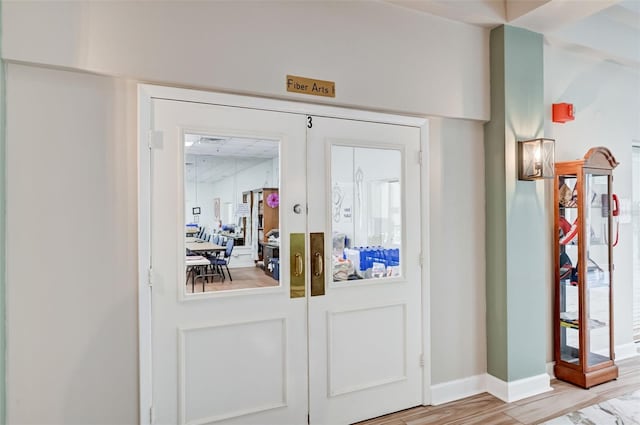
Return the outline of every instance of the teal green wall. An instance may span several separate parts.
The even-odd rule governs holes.
[[[505,381],[507,380],[507,327],[503,325],[507,323],[506,262],[506,238],[505,151],[504,147],[505,129],[505,96],[504,27],[499,27],[490,32],[490,55],[491,119],[485,126],[485,170],[486,222],[486,282],[487,354],[487,369],[489,373]]]
[[[547,265],[548,241],[547,216],[544,193],[545,181],[527,182],[517,180],[517,141],[543,136],[544,119],[543,78],[543,35],[504,25],[491,31],[490,40],[491,94],[491,120],[485,126],[486,231],[487,279],[487,353],[488,373],[507,382],[545,373],[547,341],[546,335]]]
[[[546,181],[530,182],[517,180],[517,140],[524,140],[543,136],[544,126],[543,35],[506,26],[505,49],[505,109],[506,123],[505,136],[507,180],[507,245],[508,365],[508,381],[516,380],[546,373],[547,334],[546,330],[548,265],[547,256],[551,246],[547,238],[549,232],[544,193]]]

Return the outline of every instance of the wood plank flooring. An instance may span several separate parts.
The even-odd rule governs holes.
[[[633,358],[617,362],[620,374],[618,379],[586,390],[559,380],[554,380],[550,383],[555,390],[512,403],[506,403],[487,393],[481,394],[457,401],[437,406],[420,406],[361,422],[356,425],[509,425],[538,424],[590,405],[614,398],[640,388],[640,357]]]
[[[230,280],[225,269],[226,280],[222,281],[220,277],[216,277],[205,283],[204,290],[206,292],[253,288],[276,286],[280,283],[271,277],[265,274],[263,270],[257,267],[238,267],[234,268],[230,267],[230,271],[233,281]],[[194,286],[194,293],[203,292],[202,280],[198,279]],[[192,292],[191,278],[189,278],[186,288],[187,294]]]

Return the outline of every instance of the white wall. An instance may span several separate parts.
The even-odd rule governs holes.
[[[135,424],[138,409],[137,318],[137,240],[136,86],[130,82],[104,77],[9,64],[7,74],[7,348],[7,424]]]
[[[430,115],[485,120],[489,117],[488,80],[488,31],[377,2],[4,2],[2,7],[3,55],[6,60],[31,62],[34,66],[10,65],[8,83],[8,285],[8,423],[135,423],[137,419],[137,306],[136,103],[134,82],[122,78],[269,96],[423,116]],[[432,233],[431,272],[433,333],[432,362],[433,384],[485,372],[484,287],[484,217],[482,127],[479,122],[441,119],[432,133],[433,198],[430,210]],[[285,93],[284,82],[287,73],[337,81],[337,98],[320,99]],[[118,76],[114,78],[51,69],[40,65],[52,65]],[[86,249],[84,237],[98,244]],[[83,243],[74,235],[81,228]],[[33,257],[39,264],[34,275]]]
[[[278,187],[279,182],[278,167],[278,158],[268,159],[250,168],[240,171],[234,176],[230,176],[216,183],[197,183],[197,206],[196,202],[196,188],[193,181],[187,181],[185,189],[185,216],[188,223],[193,219],[192,207],[200,206],[201,210],[199,225],[206,227],[209,232],[212,228],[216,228],[218,224],[214,221],[213,198],[220,198],[221,218],[225,219],[226,215],[223,210],[226,203],[231,203],[235,214],[237,204],[242,202],[242,192],[264,187]],[[237,223],[237,219],[231,215],[223,224]]]
[[[13,60],[49,64],[172,84],[310,101],[308,96],[286,92],[285,77],[289,74],[336,81],[336,99],[322,98],[314,101],[391,111],[485,120],[489,119],[488,74],[488,30],[436,17],[377,1],[267,1],[193,1],[119,2],[5,1],[2,19],[4,57]]]
[[[569,51],[555,46],[546,45],[544,51],[545,73],[545,104],[549,105],[545,127],[545,136],[556,139],[556,161],[564,161],[582,158],[589,148],[596,146],[604,146],[610,149],[620,164],[614,171],[613,191],[622,199],[631,200],[631,153],[632,141],[640,139],[640,70],[627,67]],[[613,250],[615,269],[613,277],[615,344],[622,345],[632,343],[632,224],[620,224],[619,243]],[[575,120],[564,124],[551,122],[551,103],[565,102],[574,104]],[[549,321],[549,340],[548,361],[552,361],[552,327]],[[549,312],[546,316],[550,318],[553,295],[551,279],[549,285]]]
[[[460,120],[432,119],[430,123],[429,163],[430,193],[430,279],[431,299],[430,303],[432,355],[432,385],[486,373],[485,270],[485,201],[483,127],[481,123]]]

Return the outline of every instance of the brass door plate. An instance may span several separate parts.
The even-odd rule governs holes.
[[[305,233],[290,233],[290,261],[289,265],[290,271],[290,298],[296,298],[305,297],[305,272],[304,268],[305,262]]]
[[[321,233],[310,233],[311,270],[311,296],[320,296],[325,295],[325,287],[324,244],[324,233],[320,232]]]

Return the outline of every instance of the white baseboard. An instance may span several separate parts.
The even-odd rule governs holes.
[[[550,385],[550,379],[555,379],[554,369],[555,361],[546,364],[546,373],[512,382],[505,382],[489,374],[477,375],[431,386],[431,405],[438,405],[457,400],[485,392],[489,393],[506,402],[513,402],[542,393],[554,390]],[[630,343],[615,346],[616,361],[622,360],[640,355],[638,344]]]
[[[484,374],[442,383],[431,386],[431,405],[438,405],[468,397],[474,395],[482,393],[486,391],[485,374]]]
[[[555,379],[555,375],[554,371],[555,361],[551,361],[546,364],[546,369],[548,376],[549,374],[550,379]]]
[[[550,384],[550,378],[547,372],[539,375],[510,382],[506,382],[488,374],[486,376],[487,392],[506,402],[513,402],[542,393],[553,390]]]
[[[439,405],[485,392],[487,392],[506,402],[513,402],[525,398],[552,390],[550,383],[550,374],[544,373],[536,376],[511,382],[506,382],[488,374],[477,375],[461,379],[438,384],[431,386],[431,405]],[[553,363],[549,363],[546,368],[553,373]]]
[[[617,361],[622,360],[640,355],[637,344],[633,343],[622,344],[615,346],[614,353],[615,351],[615,360]]]

